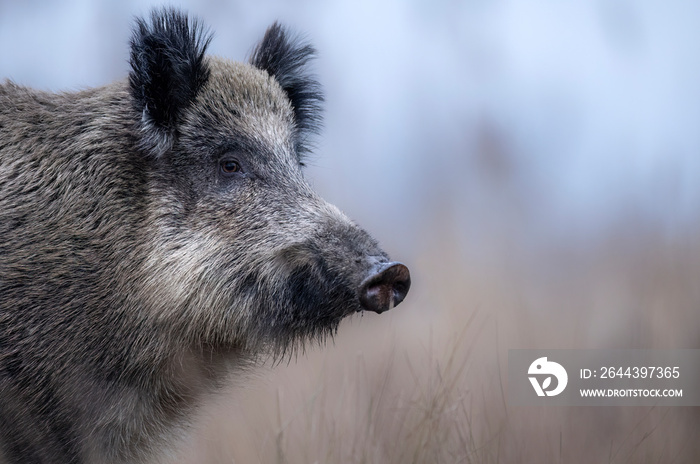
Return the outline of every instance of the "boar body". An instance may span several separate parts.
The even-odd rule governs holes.
[[[308,340],[331,337],[344,317],[362,310],[381,312],[402,301],[411,283],[406,266],[392,262],[371,237],[336,208],[317,196],[304,179],[302,168],[309,139],[319,125],[320,86],[304,70],[314,49],[290,39],[283,27],[272,25],[247,64],[204,55],[209,39],[200,25],[174,10],[162,10],[137,23],[131,45],[131,73],[128,79],[100,88],[61,94],[40,92],[8,82],[0,86],[0,451],[10,463],[141,462],[172,442],[203,395],[214,390],[264,356],[281,356]]]

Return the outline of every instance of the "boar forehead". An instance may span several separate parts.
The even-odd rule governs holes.
[[[211,57],[208,61],[211,71],[208,82],[200,91],[185,116],[182,132],[183,141],[197,149],[225,151],[228,147],[232,149],[249,147],[248,152],[257,152],[259,162],[272,161],[288,163],[298,166],[298,159],[293,148],[294,115],[291,103],[277,81],[266,72],[246,63],[234,62],[217,57]],[[276,160],[260,159],[273,155]]]

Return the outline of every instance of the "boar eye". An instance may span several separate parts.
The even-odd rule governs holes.
[[[239,163],[235,160],[226,159],[221,161],[220,166],[222,173],[227,174],[233,174],[241,171],[241,167]]]

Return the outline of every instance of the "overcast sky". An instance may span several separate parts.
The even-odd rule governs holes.
[[[327,92],[326,128],[308,174],[323,194],[360,220],[411,227],[442,206],[467,228],[474,220],[496,226],[521,214],[537,236],[592,234],[629,215],[679,231],[700,217],[700,3],[692,1],[482,1],[372,1],[324,2],[310,1],[177,2],[204,20],[215,33],[210,52],[242,60],[272,21],[279,20],[307,37],[320,49],[315,68]],[[0,77],[41,89],[70,90],[105,84],[128,74],[128,39],[133,16],[147,12],[149,2],[133,1],[108,2],[76,1],[64,6],[53,2],[0,0]]]

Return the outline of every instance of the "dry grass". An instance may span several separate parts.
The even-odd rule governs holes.
[[[593,463],[700,463],[700,415],[697,408],[655,408],[511,407],[507,405],[506,376],[508,348],[698,348],[700,320],[700,246],[691,236],[670,238],[650,233],[627,233],[623,231],[592,247],[539,257],[537,267],[526,260],[514,260],[507,252],[481,263],[469,262],[448,246],[455,237],[443,236],[411,261],[414,286],[406,304],[382,316],[366,315],[344,323],[333,345],[313,350],[288,364],[260,370],[259,374],[211,402],[189,443],[185,445],[180,462],[217,463]]]

